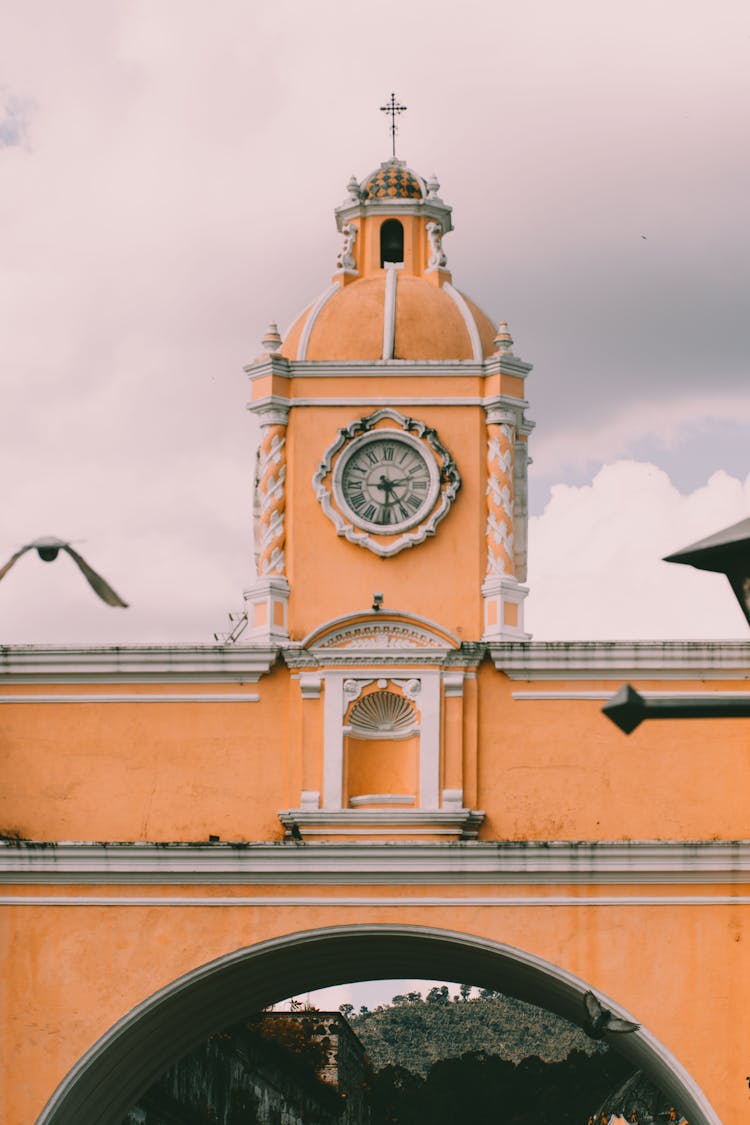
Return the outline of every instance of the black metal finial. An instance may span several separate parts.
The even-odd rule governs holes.
[[[380,111],[390,115],[391,121],[389,128],[391,133],[392,141],[392,153],[394,160],[396,155],[395,143],[395,139],[397,131],[396,117],[407,109],[405,105],[400,105],[396,99],[395,94],[392,92],[388,103],[380,107]]]

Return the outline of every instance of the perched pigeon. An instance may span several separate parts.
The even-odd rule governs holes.
[[[299,827],[295,821],[291,823],[290,833],[292,837],[296,843],[302,843],[304,842],[302,834]]]
[[[100,598],[108,605],[127,608],[127,605],[98,573],[94,571],[82,557],[66,542],[54,537],[42,537],[26,545],[15,553],[0,571],[0,580],[8,572],[19,558],[29,550],[35,549],[42,560],[46,562],[54,561],[57,557],[60,550],[65,551],[77,565],[90,585]]]
[[[586,1018],[583,1024],[583,1029],[590,1038],[596,1040],[602,1040],[606,1033],[628,1033],[636,1031],[640,1025],[615,1016],[607,1009],[603,1007],[593,992],[587,991],[584,996],[584,1005],[586,1013]]]

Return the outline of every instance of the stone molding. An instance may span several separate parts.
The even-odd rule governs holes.
[[[275,645],[155,645],[149,646],[56,647],[52,646],[5,646],[0,649],[0,685],[47,683],[156,683],[223,682],[230,683],[257,682],[275,663],[279,650]]]
[[[750,883],[750,841],[669,841],[618,842],[502,841],[308,843],[304,847],[291,843],[114,843],[17,841],[0,843],[0,882],[11,885],[56,884],[219,884],[275,885],[284,884],[464,884],[525,885],[590,884],[740,885]],[[379,810],[392,824],[397,810]],[[304,810],[288,810],[283,814],[294,820]],[[352,820],[362,818],[359,811],[342,814]],[[331,824],[331,812],[317,814]],[[425,814],[434,823],[436,811]]]
[[[426,835],[434,837],[442,835],[467,840],[475,839],[485,816],[484,812],[465,808],[457,809],[419,808],[403,809],[390,806],[382,808],[364,807],[349,809],[324,808],[319,810],[296,809],[280,810],[277,816],[288,832],[295,823],[305,836],[317,836],[356,835],[360,841],[363,836],[382,836],[390,840],[401,835],[411,836]],[[367,846],[359,842],[358,847]]]
[[[622,641],[522,642],[489,642],[486,648],[497,669],[513,680],[642,679],[747,679],[750,672],[750,641],[656,641],[632,642]]]
[[[415,663],[475,667],[487,652],[498,670],[514,680],[664,679],[709,679],[746,680],[750,671],[750,641],[599,641],[543,642],[539,641],[465,642],[452,646],[446,641],[444,650],[386,649],[354,652],[350,649],[307,650],[302,644],[267,645],[261,644],[117,646],[94,647],[18,645],[0,647],[0,685],[9,688],[22,684],[229,683],[256,682],[268,672],[281,654],[292,668],[317,667],[320,657],[327,663],[353,665]]]

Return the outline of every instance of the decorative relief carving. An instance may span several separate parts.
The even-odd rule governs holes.
[[[411,678],[406,680],[402,679],[394,679],[392,682],[397,686],[401,688],[407,698],[414,701],[421,692],[422,687],[421,680],[415,678]]]
[[[284,425],[274,423],[263,427],[256,465],[256,473],[254,507],[256,515],[256,562],[258,575],[262,577],[274,575],[283,576],[285,572],[285,490],[286,468],[286,429]]]
[[[385,649],[438,649],[445,647],[428,634],[405,626],[393,625],[363,625],[356,627],[351,627],[329,635],[317,647],[324,649],[360,649],[364,648]]]
[[[487,483],[487,523],[486,528],[487,550],[487,576],[514,575],[513,538],[514,445],[514,427],[510,421],[488,421],[487,430],[488,438],[487,461],[488,476]]]
[[[358,699],[363,689],[373,683],[372,679],[346,679],[343,685],[343,710],[345,712],[352,702]]]
[[[358,232],[358,228],[353,224],[345,224],[342,229],[342,233],[344,237],[343,245],[337,257],[337,268],[346,271],[354,271],[356,267],[355,259],[352,251],[355,244]]]
[[[368,730],[381,733],[415,727],[420,721],[416,703],[422,688],[421,679],[411,677],[406,679],[381,677],[376,680],[369,678],[349,678],[343,682],[342,714],[349,714],[348,725],[354,730]],[[363,691],[374,683],[378,690],[362,695]]]
[[[413,730],[417,722],[417,718],[414,708],[405,697],[386,690],[380,690],[370,694],[359,700],[352,709],[349,720],[351,727],[363,733],[402,735]]]
[[[433,221],[427,223],[425,228],[427,233],[430,245],[430,255],[428,265],[429,269],[444,268],[447,266],[447,258],[442,246],[442,226],[438,223]]]

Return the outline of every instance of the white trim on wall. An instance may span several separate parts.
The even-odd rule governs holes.
[[[575,884],[750,885],[750,840],[733,841],[533,842],[388,843],[346,842],[298,845],[292,842],[191,844],[39,842],[0,842],[0,883],[85,885],[97,883],[224,884],[413,884],[493,884],[497,886]],[[399,809],[380,810],[384,816],[398,816]],[[340,816],[354,818],[359,814],[344,810]]]

